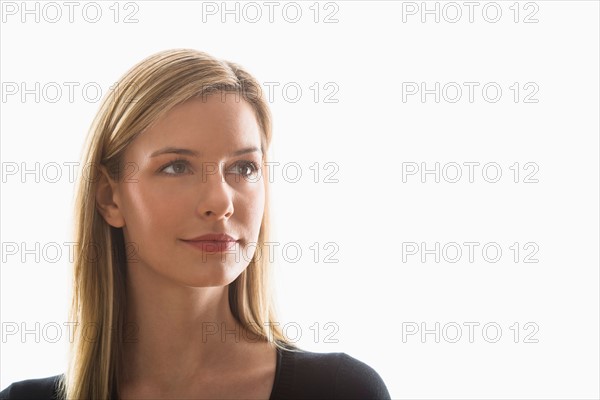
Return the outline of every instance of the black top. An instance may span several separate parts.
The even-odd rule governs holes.
[[[277,348],[277,359],[275,379],[269,400],[285,399],[391,399],[390,395],[384,382],[380,376],[373,368],[361,361],[341,352],[327,353],[316,353],[303,350],[299,352],[283,351]],[[62,374],[45,378],[25,380],[13,383],[0,392],[0,400],[26,399],[57,400],[55,386]]]

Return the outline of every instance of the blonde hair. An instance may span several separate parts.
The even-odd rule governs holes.
[[[82,165],[89,174],[83,173],[79,176],[75,204],[75,231],[76,247],[73,276],[73,295],[69,318],[75,325],[67,370],[60,382],[59,392],[62,399],[106,399],[116,396],[122,364],[122,347],[124,332],[126,250],[122,229],[107,224],[97,209],[95,196],[99,175],[98,166],[104,166],[115,180],[123,169],[125,149],[134,138],[175,106],[191,98],[217,92],[236,92],[253,107],[261,131],[265,158],[272,134],[271,116],[259,83],[239,65],[215,58],[203,52],[192,49],[174,49],[157,53],[143,60],[128,71],[104,99],[89,131]],[[271,275],[265,246],[269,239],[269,221],[268,180],[265,179],[265,208],[255,253],[248,266],[229,286],[229,303],[234,318],[249,332],[281,349],[291,350],[298,349],[285,338],[276,321],[275,303],[270,281]],[[90,340],[86,331],[91,326],[96,329],[94,340]]]

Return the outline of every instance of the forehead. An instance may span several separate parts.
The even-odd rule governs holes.
[[[149,128],[140,134],[128,147],[126,153],[127,158],[147,158],[153,152],[160,148],[168,146],[189,148],[207,156],[217,156],[227,154],[246,146],[252,146],[261,147],[261,133],[253,107],[240,96],[233,93],[215,93],[204,97],[193,98],[176,106]]]

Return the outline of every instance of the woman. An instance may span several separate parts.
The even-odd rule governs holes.
[[[370,366],[344,353],[315,353],[301,350],[287,340],[277,324],[270,289],[268,255],[268,169],[263,167],[271,139],[271,116],[258,82],[240,66],[189,48],[159,52],[130,69],[104,101],[91,127],[84,162],[87,172],[80,177],[76,203],[76,227],[77,247],[71,320],[77,322],[69,366],[65,374],[13,383],[1,393],[0,398],[73,399],[164,399],[391,398],[382,379]]]

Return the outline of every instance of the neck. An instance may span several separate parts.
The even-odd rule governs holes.
[[[124,382],[152,382],[157,385],[167,387],[183,385],[199,376],[208,376],[225,372],[235,354],[234,350],[247,338],[241,325],[234,317],[230,309],[228,294],[229,286],[201,287],[188,287],[169,281],[148,269],[137,266],[128,269],[126,289],[127,301],[123,350],[124,370]]]

